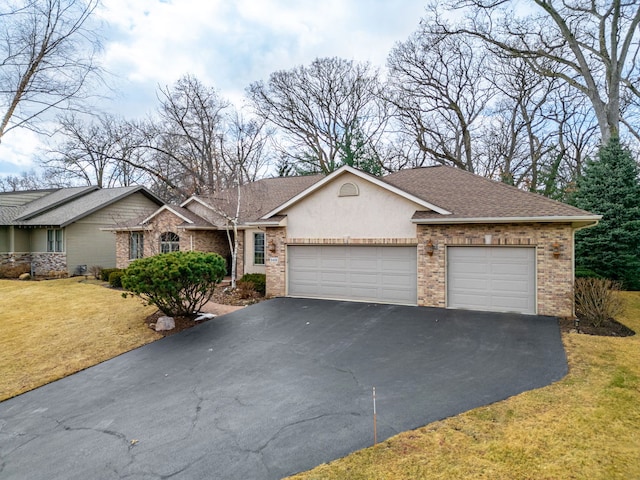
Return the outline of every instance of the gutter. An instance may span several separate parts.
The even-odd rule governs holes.
[[[563,223],[590,222],[585,226],[576,228],[584,228],[595,225],[603,217],[599,215],[590,215],[588,216],[556,216],[534,217],[476,217],[466,218],[462,217],[456,218],[415,219],[411,219],[411,223],[418,224],[463,224],[474,223],[478,224],[497,223]]]

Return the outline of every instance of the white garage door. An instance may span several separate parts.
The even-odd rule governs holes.
[[[507,247],[447,247],[447,303],[449,307],[491,311],[528,313],[536,314],[535,297],[535,248]]]
[[[415,305],[417,301],[417,278],[416,247],[336,246],[305,246],[288,246],[288,295],[295,296],[405,304]]]

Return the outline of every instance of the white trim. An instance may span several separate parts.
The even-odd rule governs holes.
[[[191,224],[194,222],[183,215],[177,212],[169,206],[168,205],[164,205],[161,207],[148,217],[140,223],[144,224],[148,222],[163,211],[167,210],[182,219],[186,222]]]
[[[486,223],[527,223],[531,222],[536,223],[558,223],[593,222],[593,224],[584,226],[578,228],[585,228],[596,225],[603,216],[595,215],[589,216],[552,216],[530,217],[484,217],[462,218],[445,218],[423,219],[410,219],[413,224],[449,224]]]
[[[179,205],[180,207],[184,208],[190,203],[194,201],[212,210],[214,210],[214,208],[209,204],[203,201],[203,200],[196,196],[192,196]]]
[[[322,187],[344,173],[350,173],[362,179],[400,196],[423,207],[443,215],[450,215],[451,212],[412,195],[407,192],[389,184],[377,178],[360,171],[347,165],[346,165],[333,172],[276,208],[263,216],[262,219],[266,219],[281,212]]]

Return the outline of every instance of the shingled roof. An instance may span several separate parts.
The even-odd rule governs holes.
[[[483,221],[503,221],[507,220],[520,221],[528,220],[535,221],[558,221],[562,219],[581,220],[594,220],[600,218],[588,212],[534,193],[529,192],[449,166],[434,166],[400,171],[384,176],[383,180],[392,185],[449,211],[451,215],[443,215],[430,211],[417,211],[413,218],[416,223],[437,223],[452,222],[461,223],[472,220]]]
[[[131,194],[139,191],[160,205],[162,201],[142,186],[135,186],[101,189],[94,186],[87,187],[75,187],[52,190],[30,202],[17,206],[0,206],[0,225],[33,226],[64,227]]]
[[[300,193],[322,179],[322,175],[266,178],[241,186],[240,195],[240,207],[239,224],[256,221],[267,213]],[[193,197],[184,202],[181,206],[185,206],[193,201],[198,201],[213,210],[211,216],[205,219],[216,225],[223,226],[226,222],[218,212],[223,212],[232,217],[235,216],[238,194],[237,189],[229,189],[214,195]]]

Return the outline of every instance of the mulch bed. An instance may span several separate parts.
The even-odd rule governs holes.
[[[635,331],[620,323],[614,319],[609,319],[596,328],[585,321],[580,321],[577,328],[573,318],[561,318],[560,323],[561,331],[567,333],[578,333],[601,336],[624,337],[635,335]]]
[[[254,304],[265,298],[256,292],[244,292],[239,289],[233,290],[228,287],[219,287],[214,290],[214,294],[210,301],[212,302],[224,305],[244,306]],[[207,319],[195,322],[194,319],[197,315],[186,317],[174,317],[175,324],[175,328],[171,330],[157,332],[164,336],[172,335],[209,320]],[[145,319],[145,323],[152,329],[155,329],[155,324],[158,318],[165,315],[162,312],[158,311]]]

